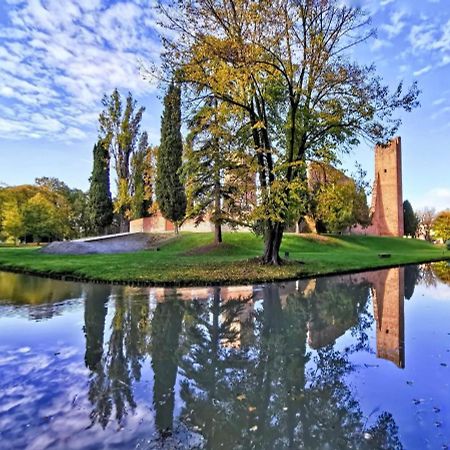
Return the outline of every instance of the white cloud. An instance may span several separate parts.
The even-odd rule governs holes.
[[[416,203],[415,208],[418,209],[425,207],[434,207],[438,211],[444,210],[450,208],[450,188],[444,187],[438,187],[430,190],[420,197]]]
[[[416,77],[427,73],[433,69],[433,67],[432,65],[428,65],[414,72],[413,73],[414,77],[415,75]]]
[[[406,25],[406,20],[405,20],[408,16],[407,12],[402,10],[398,10],[393,13],[390,17],[390,23],[381,25],[381,30],[386,33],[389,39],[391,39],[397,36],[402,32]],[[389,2],[384,4],[391,3]]]
[[[446,99],[444,98],[441,98],[434,100],[432,104],[434,105],[432,106],[437,106],[441,105],[446,102]]]
[[[158,61],[160,48],[153,26],[156,21],[150,0],[117,2],[109,6],[100,0],[31,0],[27,2],[8,0],[8,4],[13,5],[8,12],[9,23],[0,32],[0,80],[0,105],[2,112],[0,127],[0,138],[37,137],[75,140],[85,138],[87,128],[95,129],[102,96],[116,87],[125,92],[130,90],[135,96],[148,94],[155,89],[154,84],[144,81],[139,71],[139,61]]]

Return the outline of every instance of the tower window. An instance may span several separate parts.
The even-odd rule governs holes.
[[[384,169],[384,173],[387,173],[387,169]]]

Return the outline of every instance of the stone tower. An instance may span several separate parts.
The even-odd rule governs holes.
[[[401,145],[401,138],[396,136],[387,147],[377,146],[375,150],[375,179],[372,200],[371,212],[372,214],[372,225],[368,230],[369,234],[374,234],[382,236],[403,236],[404,232],[403,209],[402,180]]]

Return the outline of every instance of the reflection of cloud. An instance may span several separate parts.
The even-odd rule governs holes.
[[[72,448],[76,443],[76,448],[100,448],[107,447],[134,448],[137,441],[147,442],[154,431],[154,417],[150,410],[151,398],[151,385],[147,379],[136,393],[142,398],[134,409],[129,411],[123,422],[123,428],[117,433],[117,423],[112,419],[105,432],[98,424],[91,427],[90,413],[92,405],[88,397],[88,380],[91,372],[84,367],[83,351],[74,347],[58,347],[46,349],[46,353],[32,350],[26,352],[2,346],[0,350],[1,357],[0,362],[0,428],[4,434],[8,436],[8,448],[42,449],[51,446],[58,448]],[[0,448],[7,448],[2,446],[4,442],[0,441]],[[152,374],[148,373],[146,378]]]
[[[416,297],[422,296],[426,296],[427,300],[434,300],[446,302],[450,302],[450,285],[447,285],[441,282],[436,286],[422,286],[418,285],[417,290]]]

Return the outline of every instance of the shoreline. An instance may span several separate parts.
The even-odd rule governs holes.
[[[354,274],[364,272],[372,272],[380,270],[419,264],[426,264],[446,261],[450,263],[450,255],[440,258],[391,264],[382,264],[375,266],[368,266],[357,268],[324,271],[313,273],[300,273],[294,276],[266,279],[237,279],[214,281],[215,280],[176,281],[160,281],[156,282],[149,280],[110,280],[99,278],[91,278],[78,276],[71,273],[44,271],[5,265],[0,264],[0,271],[33,276],[44,278],[71,282],[126,286],[135,287],[176,288],[182,288],[234,286],[242,286],[290,282],[298,280],[322,278],[329,276],[334,276]],[[297,264],[301,267],[305,264]]]

